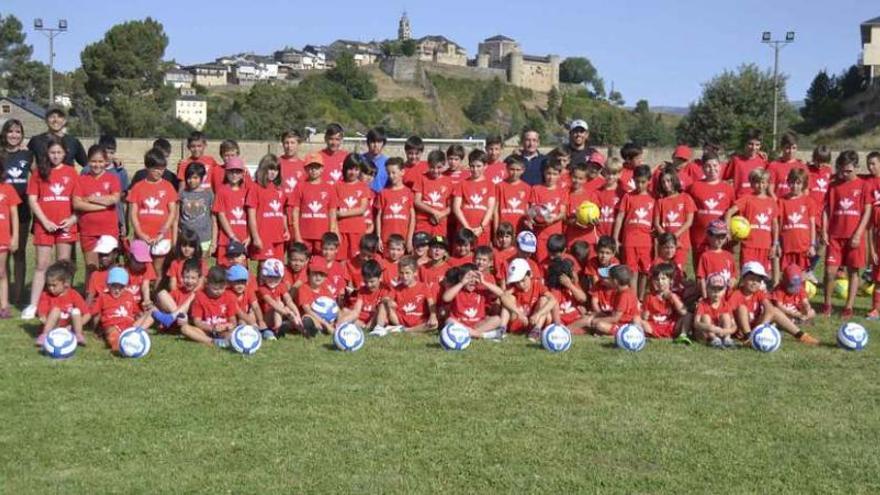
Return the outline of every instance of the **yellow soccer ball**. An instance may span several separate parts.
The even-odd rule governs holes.
[[[808,280],[806,282],[805,280],[804,288],[808,298],[812,299],[816,295],[817,291],[817,289],[816,285],[812,282]]]
[[[749,222],[745,217],[737,215],[731,218],[729,226],[731,237],[735,240],[741,241],[747,239],[750,233],[751,227]]]
[[[582,225],[589,225],[599,219],[600,215],[599,207],[595,203],[588,201],[584,201],[579,206],[576,213],[577,222]]]
[[[834,281],[833,292],[834,296],[838,298],[844,299],[848,296],[849,288],[849,283],[848,279],[844,278],[839,278]]]
[[[865,296],[872,296],[874,292],[875,288],[875,284],[873,283],[866,283],[862,285],[861,286],[860,292]]]

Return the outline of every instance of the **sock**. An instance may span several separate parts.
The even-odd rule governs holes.
[[[805,333],[804,331],[800,330],[798,332],[794,334],[794,337],[800,339]]]
[[[176,320],[175,315],[157,310],[154,310],[151,314],[154,319],[158,322],[164,327],[167,328],[173,325]]]
[[[878,290],[878,288],[875,283],[875,290],[872,297],[872,310],[880,310],[880,290]]]

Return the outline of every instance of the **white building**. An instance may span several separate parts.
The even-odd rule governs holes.
[[[188,95],[178,97],[175,102],[175,114],[176,118],[189,124],[200,131],[203,128],[207,119],[207,103],[205,98],[196,96]]]
[[[194,81],[194,76],[191,71],[175,68],[167,71],[164,76],[164,81],[165,85],[171,86],[177,89],[191,87]]]
[[[871,82],[874,83],[880,79],[880,16],[860,24],[861,31],[862,51],[861,63],[865,68]]]

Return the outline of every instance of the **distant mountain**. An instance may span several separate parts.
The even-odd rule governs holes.
[[[683,116],[689,114],[689,107],[671,106],[651,106],[650,108],[652,112],[658,113],[662,113]]]

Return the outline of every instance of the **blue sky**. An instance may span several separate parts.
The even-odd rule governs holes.
[[[414,35],[443,34],[465,47],[472,58],[481,39],[500,33],[518,39],[527,55],[589,56],[610,89],[612,82],[630,105],[643,98],[653,105],[685,105],[699,98],[702,83],[721,71],[751,62],[772,69],[773,51],[760,43],[761,31],[770,30],[782,37],[787,30],[797,31],[797,42],[782,51],[781,67],[790,77],[789,98],[800,100],[818,70],[825,68],[837,72],[857,61],[860,52],[859,23],[880,15],[880,3],[866,0],[837,0],[829,3],[812,0],[702,0],[535,1],[501,0],[470,2],[456,0],[424,2],[394,0],[383,2],[339,0],[335,2],[262,0],[244,2],[210,1],[131,0],[120,2],[41,0],[3,0],[0,15],[14,14],[24,22],[37,59],[48,61],[48,40],[31,29],[33,18],[42,17],[47,24],[66,17],[71,31],[56,39],[57,68],[68,71],[79,65],[79,54],[86,45],[102,38],[105,31],[118,22],[150,16],[162,22],[171,41],[165,55],[182,63],[208,62],[221,55],[247,51],[267,54],[285,45],[324,44],[339,38],[368,40],[395,37],[399,15],[406,9],[412,22]]]

